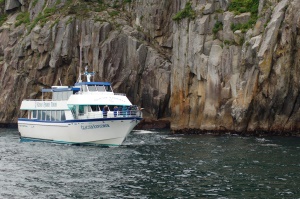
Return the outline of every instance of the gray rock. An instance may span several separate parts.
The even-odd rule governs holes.
[[[224,14],[223,29],[223,36],[224,40],[228,40],[229,41],[233,40],[234,36],[233,35],[233,31],[231,29],[231,25],[233,21],[234,16],[233,13],[229,12],[225,12]]]
[[[21,3],[17,0],[5,0],[5,10],[7,11],[17,8],[21,6]]]
[[[235,24],[244,24],[248,22],[251,16],[251,13],[249,12],[245,13],[243,13],[239,15],[234,16],[232,23]]]
[[[205,6],[204,11],[203,9],[203,13],[204,15],[211,14],[213,13],[215,9],[214,4],[210,3],[207,3]]]
[[[261,73],[259,80],[261,84],[269,75],[271,69],[272,59],[274,48],[276,44],[278,32],[284,16],[284,9],[287,5],[288,4],[288,0],[283,0],[275,7],[274,12],[272,16],[272,18],[270,22],[266,28],[266,33],[264,34],[263,41],[259,50],[258,55],[258,59],[260,60],[259,65]]]

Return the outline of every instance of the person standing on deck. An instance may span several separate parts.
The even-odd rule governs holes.
[[[122,114],[124,118],[126,114],[126,107],[124,105],[122,108]]]
[[[113,110],[114,112],[114,117],[117,117],[118,109],[117,105],[116,107],[115,105]]]
[[[103,116],[106,117],[107,117],[107,113],[109,110],[108,106],[106,104],[103,108]]]

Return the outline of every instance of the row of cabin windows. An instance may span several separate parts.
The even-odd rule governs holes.
[[[66,91],[64,92],[53,92],[52,95],[52,101],[57,101],[68,100],[69,98],[73,93],[73,91]]]
[[[104,109],[104,105],[79,105],[78,112],[79,110],[79,115],[83,114],[87,112],[103,111]],[[129,110],[130,107],[131,109],[131,111],[138,111],[138,107],[135,105],[131,105],[133,106],[115,106],[118,108],[118,111],[125,111]],[[109,111],[114,111],[114,107],[116,107],[113,105],[109,105],[111,106],[108,106]],[[72,112],[76,113],[75,112],[75,106],[72,110]]]
[[[57,101],[68,100],[69,98],[73,93],[73,91],[66,91],[62,92],[53,92],[52,95],[52,99],[53,101]],[[100,91],[105,92],[103,91],[110,92],[112,91],[110,86],[98,86],[95,85],[91,86],[82,86],[82,90],[85,91]]]
[[[65,113],[65,111],[54,111],[38,110],[34,110],[32,111],[31,112],[31,119],[35,119],[47,121],[62,121],[66,120]]]
[[[89,91],[98,91],[102,92],[107,91],[105,92],[110,92],[112,91],[110,86],[104,86],[90,85],[92,86],[87,86]],[[82,87],[83,91],[87,91],[85,86]]]

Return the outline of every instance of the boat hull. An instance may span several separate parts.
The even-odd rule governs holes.
[[[20,133],[21,141],[42,141],[58,143],[73,144],[87,144],[109,146],[118,146],[122,144],[126,137],[139,122],[142,119],[138,117],[134,117],[130,118],[103,118],[95,119],[73,120],[68,120],[61,122],[50,122],[34,120],[19,118],[18,123],[18,129]]]

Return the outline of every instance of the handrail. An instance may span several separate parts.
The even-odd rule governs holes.
[[[114,95],[118,95],[125,96],[127,95],[124,93],[114,93]]]
[[[78,119],[95,118],[107,118],[124,117],[143,117],[142,111],[138,110],[127,110],[125,111],[110,111],[106,112],[100,111],[93,111],[85,113],[80,113],[77,115]]]
[[[22,101],[54,101],[51,99],[25,99]],[[58,101],[64,101],[62,100],[55,100]]]

